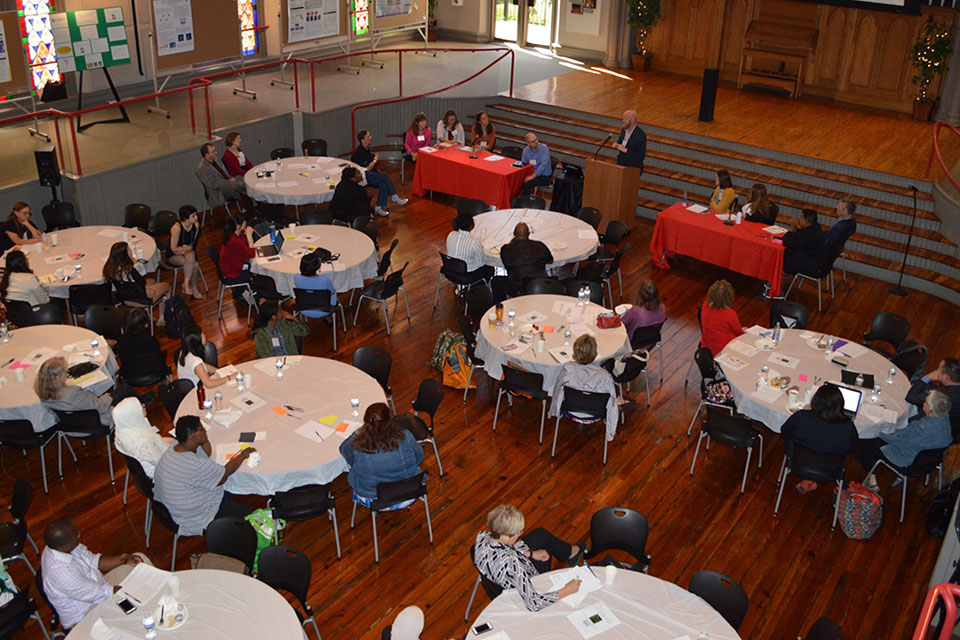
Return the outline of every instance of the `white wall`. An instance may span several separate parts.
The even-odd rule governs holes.
[[[488,42],[491,36],[490,31],[491,11],[494,0],[462,0],[462,6],[455,6],[452,0],[438,0],[436,11],[438,26],[445,34],[452,34],[464,39],[480,42]]]
[[[575,4],[573,0],[554,0],[560,3],[559,10],[559,34],[558,41],[562,47],[568,47],[582,50],[599,52],[601,58],[606,51],[611,8],[611,2],[623,0],[596,0],[596,7],[592,13],[585,13],[577,15],[571,13],[571,6]],[[576,4],[583,4],[583,0],[576,0]]]

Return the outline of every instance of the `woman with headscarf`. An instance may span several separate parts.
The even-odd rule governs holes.
[[[148,476],[152,479],[156,464],[169,446],[172,440],[165,441],[159,434],[159,429],[151,424],[147,418],[145,409],[137,398],[129,397],[114,406],[112,412],[115,428],[115,444],[118,451],[125,455],[135,458],[141,465]]]

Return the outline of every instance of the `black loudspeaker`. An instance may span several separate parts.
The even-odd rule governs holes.
[[[37,168],[39,181],[41,186],[52,187],[59,186],[61,182],[61,177],[55,151],[55,146],[49,145],[35,150],[35,157]]]
[[[68,97],[65,83],[61,81],[48,81],[41,92],[40,101],[45,103],[65,99]]]
[[[719,68],[706,68],[704,71],[699,116],[699,121],[709,122],[713,119],[719,75]]]

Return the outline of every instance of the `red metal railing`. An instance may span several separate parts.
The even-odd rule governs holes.
[[[946,177],[953,185],[956,189],[960,190],[960,185],[954,178],[943,160],[939,146],[939,135],[942,127],[946,127],[960,137],[960,129],[945,121],[939,121],[934,124],[933,131],[933,145],[927,167],[925,176],[929,178],[934,159],[936,158]]]
[[[404,53],[421,52],[423,49],[392,49],[359,51],[316,59],[290,58],[209,74],[191,79],[186,86],[122,100],[71,112],[49,109],[23,114],[0,120],[1,127],[36,118],[51,118],[56,132],[58,153],[61,166],[65,166],[59,127],[60,121],[66,121],[70,128],[75,174],[83,175],[74,119],[82,115],[116,107],[178,94],[186,92],[188,96],[192,134],[197,135],[194,91],[202,88],[205,107],[207,139],[213,139],[213,127],[209,91],[215,80],[245,73],[260,71],[287,64],[293,64],[295,108],[300,109],[299,65],[304,64],[310,67],[311,111],[316,111],[316,82],[315,67],[320,64],[347,59],[359,56],[388,53],[398,53],[398,92],[401,97],[390,100],[364,104],[359,109],[432,95],[455,88],[475,78],[486,71],[509,55],[510,59],[510,74],[509,95],[513,96],[515,64],[515,52],[508,47],[465,48],[443,48],[429,49],[430,52],[457,52],[470,53],[490,51],[504,51],[498,58],[467,78],[446,87],[406,98],[402,98],[403,86],[402,57]],[[351,116],[352,121],[358,107],[354,107]]]
[[[957,607],[957,599],[960,595],[960,585],[949,583],[942,583],[934,586],[928,593],[925,600],[911,640],[925,640],[928,635],[934,612],[938,604],[942,602],[944,608],[942,613],[943,627],[938,637],[931,640],[950,640],[955,626]]]

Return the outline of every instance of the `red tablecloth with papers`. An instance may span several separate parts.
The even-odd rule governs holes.
[[[784,247],[763,230],[768,225],[744,221],[741,225],[727,226],[711,211],[703,214],[694,213],[678,202],[658,215],[650,245],[653,261],[659,268],[670,269],[666,259],[675,252],[770,282],[770,295],[775,296],[781,294]]]
[[[530,165],[520,168],[512,166],[513,160],[507,157],[497,161],[484,160],[493,154],[482,150],[476,159],[470,159],[470,153],[451,147],[431,153],[420,151],[410,191],[415,195],[422,196],[431,190],[466,198],[479,199],[500,209],[509,208],[511,199],[521,191],[523,181],[533,170]]]

